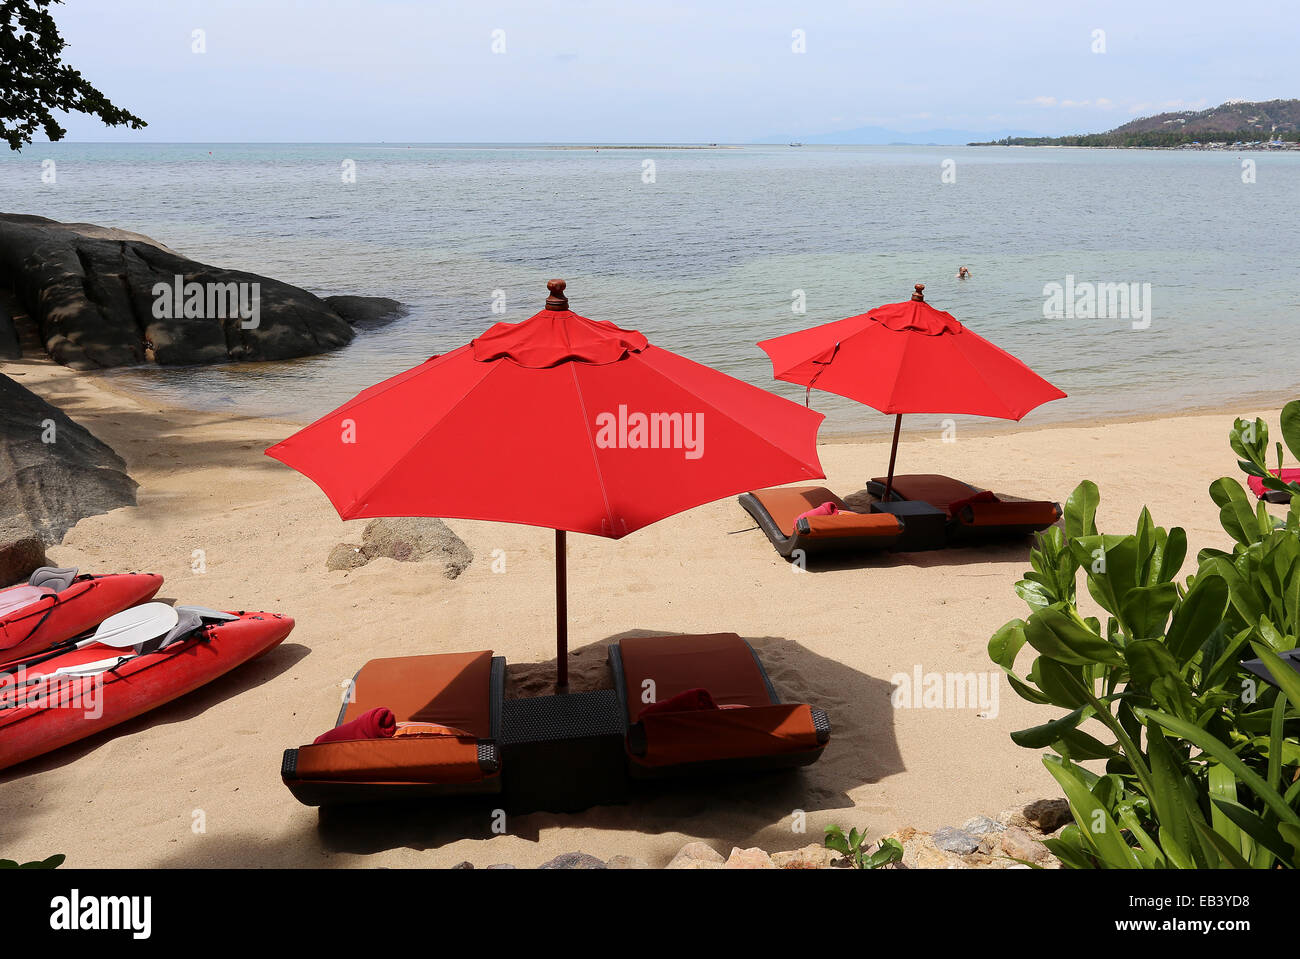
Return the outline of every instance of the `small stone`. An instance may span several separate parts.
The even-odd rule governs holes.
[[[1023,813],[1025,819],[1042,833],[1049,834],[1074,820],[1067,799],[1041,799],[1024,806]]]
[[[467,861],[462,861],[451,868],[458,870],[471,870],[475,868],[471,862]]]
[[[725,864],[726,869],[772,869],[777,868],[769,854],[760,848],[754,847],[743,850],[734,846]]]
[[[710,863],[719,868],[724,862],[724,857],[706,843],[695,841],[684,845],[669,863],[667,868],[707,868],[707,866],[688,865],[690,863]]]
[[[573,852],[560,855],[537,868],[542,869],[607,869],[605,862],[594,856],[580,852]]]
[[[365,565],[368,561],[367,557],[361,552],[361,548],[357,545],[345,543],[339,543],[331,551],[326,561],[326,568],[333,571],[354,569]]]
[[[639,858],[631,857],[624,855],[617,855],[607,861],[606,867],[610,869],[650,869],[649,863]]]
[[[1019,827],[1013,826],[1007,828],[1000,836],[1003,854],[1013,859],[1037,863],[1043,862],[1050,857],[1050,852],[1034,837],[1029,832]]]
[[[986,816],[976,816],[967,821],[961,828],[965,832],[973,836],[983,836],[993,832],[1001,832],[1005,827],[1000,823]]]
[[[792,869],[817,869],[834,867],[841,857],[840,854],[822,845],[812,844],[798,849],[771,853],[772,862],[777,868]]]
[[[932,838],[933,843],[938,849],[961,856],[971,854],[979,847],[979,839],[964,830],[947,827],[942,827],[934,832]]]
[[[506,863],[500,863],[487,866],[486,869],[514,869],[518,868],[514,864]]]

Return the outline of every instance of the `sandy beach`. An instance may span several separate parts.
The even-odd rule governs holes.
[[[504,836],[491,833],[490,808],[444,804],[321,816],[294,801],[279,780],[280,755],[332,726],[344,682],[369,658],[489,647],[510,660],[516,684],[536,680],[554,660],[553,535],[549,530],[454,520],[448,524],[475,552],[474,563],[453,582],[433,566],[380,559],[350,573],[326,571],[325,558],[336,543],[358,540],[363,522],[342,523],[316,486],[261,452],[294,430],[293,423],[163,408],[47,362],[13,362],[0,370],[60,407],[122,455],[140,486],[137,506],[82,520],[49,555],[52,562],[89,571],[146,570],[167,577],[160,597],[223,608],[279,610],[295,617],[297,628],[281,647],[214,684],[112,731],[0,774],[0,853],[22,860],[66,852],[69,865],[88,867],[355,866],[537,865],[565,851],[635,856],[661,867],[687,841],[781,851],[817,842],[830,822],[882,835],[905,825],[931,830],[1059,792],[1035,753],[1013,745],[1007,734],[1056,714],[1024,703],[1003,683],[995,710],[892,708],[890,677],[901,672],[989,672],[986,641],[1003,622],[1026,611],[1012,587],[1028,563],[1028,544],[868,558],[797,572],[774,551],[732,498],[664,520],[619,542],[575,535],[569,542],[570,636],[577,689],[605,682],[605,645],[623,635],[734,631],[753,642],[782,696],[826,708],[836,731],[820,763],[792,775],[669,788],[577,814],[512,816]],[[1005,493],[1061,500],[1085,477],[1102,488],[1101,529],[1128,533],[1144,503],[1159,523],[1187,528],[1190,564],[1199,548],[1228,546],[1206,488],[1214,478],[1238,472],[1225,438],[1234,414],[1277,420],[1276,408],[1031,430],[941,440],[940,429],[913,417],[899,450],[899,472],[945,472]],[[884,440],[824,444],[820,450],[829,488],[848,495],[885,467],[889,445]],[[807,811],[806,834],[792,830],[796,810]]]

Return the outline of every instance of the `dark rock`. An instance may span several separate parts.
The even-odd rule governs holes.
[[[113,367],[153,361],[161,365],[214,363],[241,360],[280,360],[325,352],[346,345],[355,336],[351,326],[319,297],[289,284],[254,274],[205,265],[184,257],[143,235],[86,224],[66,224],[36,216],[0,213],[0,277],[11,286],[38,326],[46,349],[56,361],[77,369]],[[204,294],[194,316],[176,315],[174,296],[160,291],[174,289],[177,275],[184,284],[200,283]],[[245,307],[252,307],[252,284],[257,284],[256,321],[239,312],[241,290]]]
[[[560,855],[541,865],[538,869],[607,869],[605,862],[596,857],[580,852],[575,852]]]
[[[933,832],[932,841],[938,849],[961,856],[968,855],[976,850],[979,846],[979,840],[975,837],[963,830],[950,827],[943,827]]]
[[[467,861],[462,861],[451,868],[457,870],[472,870],[475,868],[471,862]]]
[[[450,580],[458,577],[472,562],[473,552],[441,519],[421,517],[398,517],[374,519],[363,530],[361,551],[367,561],[381,556],[404,562],[443,562],[443,575]]]
[[[1032,802],[1025,806],[1022,812],[1026,820],[1045,834],[1053,833],[1062,826],[1074,821],[1067,799],[1043,799]]]
[[[136,504],[136,484],[125,472],[125,462],[109,447],[56,408],[7,377],[0,375],[0,526],[36,536],[46,544],[58,543],[69,528],[85,517]]]
[[[0,588],[25,582],[34,570],[47,564],[43,542],[33,534],[20,527],[8,527],[0,526]]]
[[[0,358],[7,359],[20,359],[22,355],[19,338],[12,318],[4,305],[0,302]]]
[[[326,296],[323,301],[340,316],[355,328],[365,330],[372,330],[383,326],[404,315],[407,311],[403,304],[391,298],[353,295]]]

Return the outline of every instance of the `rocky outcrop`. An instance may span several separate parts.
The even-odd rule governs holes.
[[[356,329],[365,330],[372,330],[385,325],[405,314],[406,308],[398,301],[390,298],[349,295],[336,295],[323,298],[325,303]]]
[[[415,517],[373,519],[363,531],[361,544],[340,543],[334,547],[326,561],[329,570],[351,570],[364,565],[374,559],[384,557],[403,562],[424,562],[441,563],[445,578],[455,579],[471,564],[474,555],[467,545],[440,519]]]
[[[20,525],[8,525],[0,522],[0,589],[5,587],[26,581],[33,571],[47,564],[44,546],[40,539]]]
[[[125,473],[125,462],[109,447],[56,408],[7,377],[0,375],[0,538],[11,544],[33,535],[46,544],[56,544],[80,518],[135,504],[137,484]]]
[[[12,289],[36,323],[46,350],[56,361],[77,369],[115,367],[150,362],[167,365],[286,359],[325,352],[346,345],[355,336],[352,326],[333,306],[306,290],[264,276],[197,263],[140,234],[87,224],[67,224],[34,216],[0,213],[0,283]],[[394,314],[395,301],[381,298],[341,297],[349,314],[371,321]]]

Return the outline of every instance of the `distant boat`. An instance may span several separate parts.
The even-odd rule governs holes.
[[[791,142],[788,146],[795,147],[800,147],[804,145],[800,142]]]

